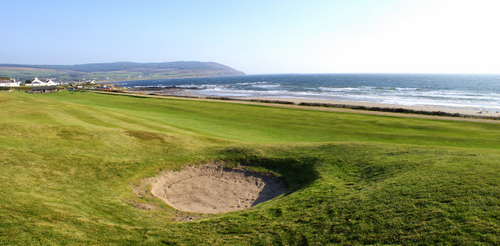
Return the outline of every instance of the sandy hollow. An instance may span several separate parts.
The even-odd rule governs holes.
[[[269,174],[260,174],[241,169],[227,169],[218,164],[211,163],[198,166],[190,166],[180,171],[173,171],[163,173],[152,180],[151,193],[173,207],[183,211],[203,213],[222,213],[244,209],[276,197],[285,192],[286,190],[284,183],[278,178]]]

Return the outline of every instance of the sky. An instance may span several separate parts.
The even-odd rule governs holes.
[[[73,0],[0,0],[2,12],[0,16],[0,64],[22,64],[65,65],[112,62],[154,62],[187,61],[218,62],[249,74],[316,73],[489,73],[500,74],[500,16],[498,12],[500,1],[496,0],[254,0],[250,1],[236,0]]]

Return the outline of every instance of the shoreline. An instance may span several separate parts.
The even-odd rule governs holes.
[[[435,106],[431,105],[419,106],[392,104],[377,103],[369,102],[349,101],[345,101],[326,99],[311,99],[299,98],[277,97],[251,97],[253,96],[239,97],[209,96],[186,90],[176,90],[164,94],[169,96],[190,97],[221,99],[227,99],[239,101],[259,101],[264,102],[269,101],[278,103],[302,105],[303,106],[321,106],[341,108],[361,109],[379,111],[396,112],[397,109],[402,109],[408,111],[407,113],[412,113],[431,114],[436,112],[442,112],[450,116],[457,114],[456,116],[466,116],[482,118],[493,117],[500,117],[500,111],[481,111],[473,109],[463,108],[452,108]]]
[[[355,107],[364,107],[368,110],[375,108],[386,109],[404,109],[409,111],[420,112],[443,112],[451,115],[456,114],[471,116],[486,117],[500,117],[499,111],[480,111],[472,109],[462,108],[452,108],[432,106],[433,105],[420,106],[402,105],[394,104],[374,103],[370,102],[348,101],[343,101],[324,99],[313,99],[291,98],[284,98],[262,97],[237,97],[231,99],[240,100],[242,99],[247,100],[266,100],[284,102],[291,102],[295,104],[308,106],[309,103],[311,107],[312,106],[321,106],[321,104],[336,106],[353,106],[349,108],[357,109]]]
[[[238,103],[275,106],[282,107],[300,108],[305,109],[344,112],[372,114],[387,115],[405,117],[428,118],[437,119],[464,120],[494,122],[500,119],[500,112],[494,111],[480,111],[464,108],[451,108],[431,106],[416,106],[378,103],[351,101],[341,101],[325,99],[280,98],[274,97],[230,97],[210,96],[202,95],[183,90],[179,90],[174,92],[171,91],[163,93],[156,91],[124,91],[123,94],[151,97],[173,98],[195,100],[219,101],[223,102]]]

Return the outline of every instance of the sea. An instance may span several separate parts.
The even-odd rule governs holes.
[[[171,87],[182,88],[189,93],[198,96],[230,97],[243,98],[250,97],[308,99],[325,99],[339,101],[350,101],[412,106],[422,106],[452,108],[459,108],[484,111],[500,111],[500,74],[346,74],[276,74],[274,75],[258,75],[173,79],[163,79],[117,82],[116,86],[137,88],[146,87]]]

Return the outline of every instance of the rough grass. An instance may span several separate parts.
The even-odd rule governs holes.
[[[0,243],[14,245],[124,245],[166,245],[222,244],[245,245],[402,244],[496,245],[500,243],[500,155],[499,147],[500,124],[491,123],[455,122],[356,114],[323,112],[222,103],[64,92],[55,94],[35,95],[13,92],[0,95]],[[201,215],[176,211],[147,193],[139,193],[132,187],[141,187],[141,180],[164,170],[178,169],[185,165],[205,163],[212,160],[225,161],[228,166],[243,164],[254,170],[273,173],[284,178],[289,188],[286,195],[247,210],[219,215]],[[176,222],[187,216],[200,218],[193,222]],[[144,207],[161,208],[154,210],[139,209]]]

